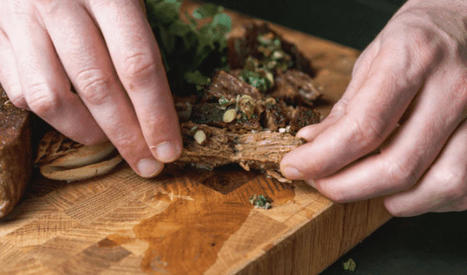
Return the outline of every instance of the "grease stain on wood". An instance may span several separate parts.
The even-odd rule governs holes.
[[[142,271],[155,274],[166,273],[183,274],[202,273],[215,263],[219,252],[226,241],[239,230],[252,211],[268,211],[266,210],[254,210],[248,199],[252,194],[264,194],[270,196],[274,201],[273,206],[277,207],[294,199],[295,194],[293,186],[265,180],[263,176],[229,168],[224,170],[214,171],[192,171],[185,177],[168,181],[155,196],[157,200],[170,201],[171,203],[165,211],[142,221],[133,228],[134,236],[110,235],[107,240],[99,243],[104,246],[115,243],[120,245],[137,240],[141,240],[147,243],[148,247],[141,263]]]

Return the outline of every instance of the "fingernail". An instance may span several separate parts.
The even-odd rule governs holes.
[[[171,142],[163,142],[159,144],[159,145],[151,147],[157,159],[163,162],[172,162],[176,160],[180,154],[178,146]]]
[[[304,175],[298,170],[295,168],[291,167],[287,167],[283,169],[283,173],[286,178],[293,179],[304,179]]]
[[[138,162],[137,166],[140,176],[147,178],[155,177],[155,176],[159,174],[163,167],[163,164],[153,159],[143,159]]]

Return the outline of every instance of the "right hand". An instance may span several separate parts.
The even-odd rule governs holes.
[[[65,135],[77,142],[89,145],[110,140],[136,173],[144,177],[152,177],[161,172],[164,163],[175,161],[181,155],[182,143],[178,120],[156,41],[138,0],[1,0],[0,5],[0,81],[13,104],[20,108],[29,109]],[[72,85],[77,93],[71,92]]]

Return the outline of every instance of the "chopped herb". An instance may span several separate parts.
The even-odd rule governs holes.
[[[356,262],[351,258],[348,259],[348,260],[343,263],[343,268],[345,271],[349,271],[354,272],[356,270],[357,266]]]
[[[254,194],[256,195],[251,196],[249,200],[252,205],[256,208],[268,209],[272,208],[272,207],[271,203],[273,202],[271,198],[262,194],[258,195]]]
[[[158,41],[163,61],[165,65],[170,85],[175,94],[184,95],[188,94],[196,89],[199,91],[210,82],[209,77],[215,70],[227,66],[226,54],[227,40],[226,35],[230,31],[232,22],[230,17],[223,12],[223,8],[212,4],[205,4],[196,9],[192,14],[185,13],[183,21],[180,15],[180,10],[183,0],[147,0],[147,12],[148,20],[155,35]]]
[[[240,79],[241,79],[247,83],[261,91],[267,91],[268,89],[272,87],[272,83],[266,78],[268,77],[261,76],[258,72],[246,70],[241,71]]]
[[[226,99],[228,98],[222,97],[218,100],[219,105],[224,106],[226,106],[230,104],[230,100]]]

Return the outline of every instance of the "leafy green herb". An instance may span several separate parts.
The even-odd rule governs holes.
[[[230,100],[229,100],[226,98],[222,96],[223,97],[220,97],[218,101],[219,105],[224,106],[226,106],[230,104]]]
[[[194,84],[197,90],[199,91],[201,90],[207,85],[211,82],[211,79],[208,77],[202,74],[200,71],[197,70],[193,72],[186,72],[184,76],[186,82],[192,84]]]
[[[190,93],[195,89],[200,90],[210,82],[209,78],[215,70],[226,66],[226,52],[227,42],[226,35],[230,31],[232,22],[230,17],[223,12],[223,8],[212,4],[204,4],[194,11],[192,15],[185,13],[184,18],[180,15],[180,8],[183,0],[147,0],[147,16],[152,29],[159,43],[161,53],[166,69],[171,88],[177,94],[181,95]]]
[[[357,266],[356,262],[351,258],[348,259],[348,260],[343,263],[343,268],[345,271],[349,271],[354,272],[356,270]]]
[[[240,79],[241,79],[247,83],[261,91],[266,91],[272,86],[271,84],[266,77],[261,76],[258,72],[246,70],[241,71]]]
[[[256,195],[251,196],[249,200],[252,205],[256,208],[268,209],[272,208],[272,207],[271,203],[273,202],[271,198],[262,194],[258,195],[254,194]]]

